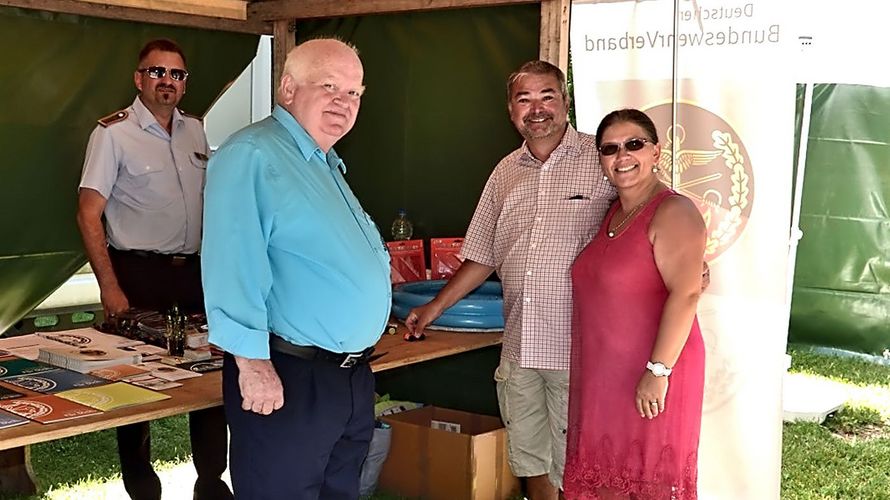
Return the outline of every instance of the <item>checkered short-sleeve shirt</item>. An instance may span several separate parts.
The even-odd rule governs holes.
[[[596,233],[616,193],[604,176],[599,161],[593,136],[579,133],[569,126],[560,144],[543,164],[532,155],[525,144],[502,160],[495,168],[487,182],[467,232],[461,253],[466,258],[495,268],[503,283],[505,326],[502,356],[517,362],[524,368],[568,370],[570,364],[572,303],[570,267],[576,257]]]

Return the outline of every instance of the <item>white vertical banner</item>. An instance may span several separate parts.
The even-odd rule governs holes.
[[[656,124],[663,153],[661,166],[665,182],[698,204],[708,229],[706,257],[711,268],[711,285],[700,302],[699,317],[707,349],[705,395],[699,456],[699,496],[703,499],[779,499],[781,468],[782,411],[781,394],[789,310],[785,295],[791,205],[795,101],[794,61],[799,55],[797,34],[789,25],[793,2],[780,0],[680,0],[676,12],[673,0],[573,2],[571,50],[578,129],[593,134],[602,116],[616,108],[633,107],[646,111]]]

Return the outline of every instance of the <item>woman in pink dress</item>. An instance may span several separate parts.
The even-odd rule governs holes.
[[[697,454],[701,417],[704,373],[704,346],[695,313],[702,282],[702,269],[706,235],[704,224],[694,203],[660,183],[657,173],[660,150],[655,125],[642,111],[628,109],[611,112],[602,121],[595,135],[603,170],[620,195],[608,213],[598,234],[576,259],[572,269],[574,305],[567,453],[564,481],[566,499],[686,500],[696,498]]]

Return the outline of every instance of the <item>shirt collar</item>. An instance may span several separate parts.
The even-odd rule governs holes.
[[[338,168],[345,174],[346,172],[346,165],[332,147],[326,155],[313,139],[293,116],[293,115],[281,106],[276,105],[272,113],[273,118],[280,123],[294,140],[303,158],[308,162],[313,156],[317,157],[328,165],[331,169]]]
[[[137,95],[133,103],[132,108],[140,126],[143,130],[148,129],[151,125],[156,124],[163,129],[163,128],[152,113],[144,104]],[[172,124],[177,126],[184,121],[183,115],[181,113],[177,108],[174,108],[172,119]]]
[[[570,123],[566,126],[566,130],[560,142],[551,154],[551,157],[558,152],[562,152],[565,154],[573,153],[576,157],[580,152],[580,138],[578,133]],[[542,163],[530,152],[526,141],[524,141],[521,147],[521,154],[538,163]]]

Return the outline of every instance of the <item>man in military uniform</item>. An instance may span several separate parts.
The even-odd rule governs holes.
[[[101,119],[89,140],[80,186],[77,219],[87,254],[100,287],[103,308],[107,319],[132,307],[164,311],[176,303],[185,312],[203,310],[199,255],[202,229],[203,193],[209,149],[201,121],[182,113],[176,108],[185,92],[188,75],[183,52],[175,42],[161,39],[148,42],[139,54],[134,80],[139,93],[131,106]],[[190,413],[190,430],[194,463],[199,475],[193,491],[196,499],[232,499],[232,494],[220,477],[226,467],[227,447],[226,426],[222,407]],[[118,446],[124,485],[131,498],[158,500],[161,496],[160,482],[151,465],[149,422],[118,427]]]

